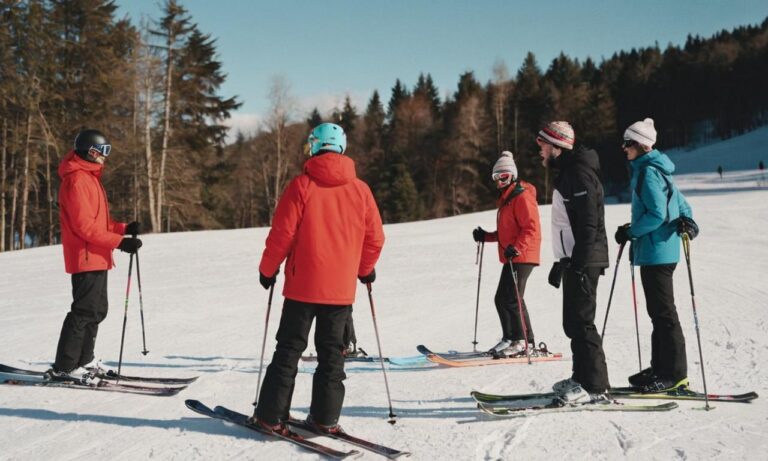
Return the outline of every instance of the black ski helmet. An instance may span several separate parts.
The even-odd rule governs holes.
[[[75,139],[74,150],[79,156],[86,160],[91,160],[88,155],[89,149],[94,148],[100,152],[103,156],[108,156],[111,150],[111,146],[105,135],[99,131],[94,129],[87,129],[79,132]]]

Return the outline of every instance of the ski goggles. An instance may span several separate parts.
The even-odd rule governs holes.
[[[622,148],[627,148],[632,147],[638,144],[638,142],[634,140],[630,139],[624,139],[622,144]]]
[[[95,144],[90,146],[89,150],[94,150],[104,157],[108,157],[110,155],[111,151],[111,144]]]
[[[512,182],[510,181],[514,178],[513,177],[512,173],[508,172],[498,172],[492,174],[492,179],[495,183],[500,181],[504,183]]]

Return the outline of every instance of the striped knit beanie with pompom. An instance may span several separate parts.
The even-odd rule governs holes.
[[[544,128],[538,132],[538,137],[555,146],[563,149],[572,150],[575,142],[575,134],[572,126],[567,121],[552,121]]]

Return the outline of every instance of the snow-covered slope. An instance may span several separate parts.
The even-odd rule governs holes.
[[[547,390],[552,383],[569,375],[570,361],[457,369],[390,370],[388,376],[398,424],[387,425],[387,398],[379,365],[349,367],[346,399],[341,421],[350,431],[411,452],[416,460],[449,459],[764,459],[768,448],[768,289],[764,280],[768,265],[768,191],[755,187],[755,178],[748,173],[726,174],[724,180],[710,185],[711,175],[677,178],[692,204],[702,234],[692,244],[693,273],[708,387],[711,392],[756,390],[762,397],[751,404],[718,403],[713,411],[704,412],[702,402],[681,402],[678,410],[659,414],[585,413],[546,415],[501,420],[480,416],[469,397],[469,390],[518,393]],[[141,253],[143,293],[149,355],[142,356],[136,285],[132,287],[124,371],[152,375],[200,375],[200,379],[177,397],[161,398],[81,391],[0,386],[0,460],[147,459],[174,460],[259,460],[318,459],[314,454],[193,414],[182,403],[188,397],[250,413],[256,389],[257,370],[268,294],[258,284],[257,266],[268,229],[146,235]],[[420,343],[435,349],[470,349],[473,336],[477,271],[471,230],[478,225],[494,229],[494,210],[445,219],[386,226],[387,239],[373,293],[384,354],[392,356],[414,356]],[[59,330],[70,300],[69,277],[64,274],[60,246],[0,254],[0,363],[44,370],[53,359]],[[612,384],[623,385],[638,368],[629,268],[622,260],[604,343]],[[569,356],[569,344],[561,328],[561,293],[547,285],[546,278],[552,259],[549,228],[550,206],[543,206],[543,263],[530,277],[526,295],[536,339]],[[100,330],[96,354],[114,365],[118,356],[129,257],[116,253],[119,267],[110,273],[111,311]],[[492,299],[501,269],[493,247],[485,249],[478,333],[481,348],[491,347],[501,334]],[[689,373],[693,387],[702,387],[691,302],[685,266],[682,260],[675,275],[677,304],[687,341]],[[359,344],[373,354],[377,349],[366,292],[360,288],[354,310]],[[298,374],[292,411],[298,416],[306,415],[310,401],[312,375],[307,369]],[[629,220],[629,204],[606,206],[606,220],[613,262],[618,248],[611,239],[615,227]],[[651,330],[638,281],[643,366],[648,366]],[[597,323],[602,324],[613,272],[613,265],[599,285]],[[270,321],[266,361],[271,357],[282,298],[276,296]],[[362,459],[379,458],[367,452]]]
[[[768,125],[747,133],[724,141],[716,142],[698,147],[692,150],[682,149],[673,149],[666,152],[675,163],[677,174],[692,173],[715,173],[719,165],[726,171],[756,170],[760,161],[768,165]]]

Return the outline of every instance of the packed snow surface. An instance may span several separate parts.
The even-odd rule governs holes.
[[[505,393],[546,392],[555,381],[569,376],[571,361],[455,369],[435,367],[407,369],[389,367],[387,372],[397,424],[387,424],[388,405],[382,372],[378,364],[349,364],[341,423],[351,433],[411,452],[415,460],[576,459],[764,459],[768,450],[768,287],[768,188],[758,186],[759,172],[727,170],[722,181],[713,172],[675,177],[691,204],[702,234],[691,244],[697,310],[708,390],[714,393],[757,391],[762,397],[751,403],[715,403],[713,411],[703,411],[704,402],[679,402],[680,408],[667,413],[567,413],[498,419],[480,414],[468,394],[472,390]],[[255,393],[268,296],[258,283],[258,264],[268,228],[143,236],[141,269],[148,355],[143,357],[137,286],[131,288],[123,372],[157,376],[200,376],[199,380],[176,397],[154,397],[74,390],[0,386],[0,460],[148,459],[169,460],[268,460],[318,459],[318,455],[188,411],[183,400],[191,398],[249,413]],[[414,357],[418,343],[436,350],[472,350],[478,270],[472,228],[495,229],[495,210],[449,218],[385,226],[387,241],[378,266],[373,296],[384,356]],[[0,254],[0,364],[43,370],[52,362],[62,322],[71,302],[69,275],[64,274],[60,246]],[[604,342],[611,384],[620,386],[639,369],[629,267],[626,257],[621,260]],[[529,278],[526,295],[536,339],[570,358],[569,343],[561,328],[561,292],[546,284],[551,261],[550,206],[540,207],[543,229],[542,264]],[[110,366],[118,360],[129,257],[116,251],[117,268],[110,273],[110,314],[100,327],[96,353]],[[483,262],[477,335],[480,349],[492,347],[501,335],[493,299],[501,268],[494,245],[486,245]],[[690,290],[683,257],[675,274],[676,303],[687,342],[688,367],[692,388],[703,389]],[[612,265],[600,281],[596,324],[602,328],[618,247],[613,241],[614,228],[630,220],[630,204],[605,206]],[[372,354],[378,354],[367,292],[360,286],[354,312],[359,345]],[[313,365],[301,362],[292,407],[294,416],[305,416],[309,408]],[[638,274],[637,281],[642,367],[649,366],[651,329]],[[265,361],[269,364],[282,303],[280,276],[270,316]],[[330,446],[352,448],[336,441],[323,439]],[[379,459],[366,451],[361,459]]]

